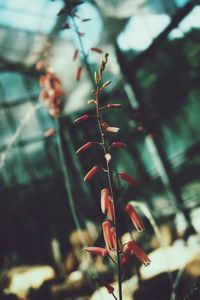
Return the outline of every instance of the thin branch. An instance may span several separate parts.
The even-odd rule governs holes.
[[[84,62],[89,75],[91,81],[93,85],[94,86],[95,86],[95,82],[93,76],[90,66],[89,62],[88,61],[88,55],[85,51],[85,50],[82,39],[80,35],[79,29],[77,24],[73,15],[70,15],[71,17],[75,32],[77,35],[77,36],[79,43],[81,54],[82,52]]]
[[[114,298],[114,299],[118,300],[114,293],[112,293],[112,295]]]

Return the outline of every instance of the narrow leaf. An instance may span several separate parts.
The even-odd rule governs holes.
[[[81,22],[86,22],[91,21],[91,18],[86,18],[81,20],[83,21]]]

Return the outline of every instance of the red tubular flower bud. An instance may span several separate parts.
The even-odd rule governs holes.
[[[109,189],[105,188],[103,190],[102,188],[101,195],[101,209],[104,214],[107,213],[107,215],[110,221],[114,221],[115,218],[114,205],[113,201],[110,195]]]
[[[121,129],[117,127],[112,127],[108,126],[106,129],[106,132],[116,133]]]
[[[132,240],[128,242],[128,247],[131,251],[137,258],[140,262],[146,266],[150,264],[150,260],[146,253],[136,244],[134,240]]]
[[[76,72],[76,80],[79,81],[81,77],[82,71],[83,69],[81,65],[80,68],[79,66]]]
[[[109,284],[98,278],[95,278],[95,280],[105,287],[107,290],[109,294],[113,294],[114,290],[114,288]]]
[[[84,250],[92,254],[94,254],[99,255],[104,257],[108,256],[109,252],[107,249],[99,247],[85,247]]]
[[[74,52],[73,57],[73,61],[75,61],[78,55],[78,51],[77,48]]]
[[[90,47],[90,50],[98,53],[102,53],[103,51],[100,49],[96,47],[92,47],[91,49]]]
[[[110,145],[114,148],[125,148],[126,146],[126,144],[119,142],[114,142]]]
[[[101,209],[104,214],[106,213],[108,207],[109,195],[109,190],[106,188],[105,188],[101,190]]]
[[[123,106],[120,104],[107,104],[106,107],[109,108],[119,108]]]
[[[125,209],[125,210],[129,215],[137,231],[140,232],[144,230],[144,225],[141,219],[134,208],[131,204],[127,204],[124,209]]]
[[[122,172],[123,173],[118,173],[118,176],[122,179],[126,181],[131,185],[135,187],[138,187],[139,183],[136,179],[126,173]]]
[[[85,151],[92,146],[92,142],[88,142],[85,144],[76,151],[76,154],[79,154]]]
[[[90,117],[88,115],[84,115],[80,117],[75,120],[74,123],[78,123],[77,124],[88,119]]]
[[[101,90],[108,86],[109,84],[110,86],[111,80],[110,80],[106,82],[102,85]]]
[[[95,166],[85,175],[84,180],[85,182],[88,181],[98,172],[99,168],[98,166]]]
[[[112,250],[116,247],[115,246],[113,243],[113,232],[111,230],[111,225],[110,221],[107,221],[103,222],[102,226],[103,230],[104,242],[105,240],[106,247],[108,250]]]

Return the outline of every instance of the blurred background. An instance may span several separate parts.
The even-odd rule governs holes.
[[[1,297],[16,297],[24,299],[110,299],[109,296],[94,295],[95,286],[90,280],[84,282],[84,275],[92,264],[89,257],[85,258],[80,249],[85,245],[94,245],[103,243],[101,229],[102,215],[100,211],[100,190],[107,184],[102,174],[96,175],[89,184],[83,182],[84,175],[92,166],[101,162],[101,150],[93,147],[78,157],[75,151],[86,142],[97,140],[97,128],[92,120],[74,125],[74,120],[83,114],[94,114],[94,106],[87,104],[94,86],[93,72],[99,68],[104,53],[109,52],[109,58],[103,80],[113,80],[101,98],[103,106],[109,103],[121,103],[123,108],[104,111],[104,118],[110,125],[120,127],[120,132],[112,135],[110,141],[120,141],[128,145],[124,150],[112,149],[112,163],[115,174],[123,171],[135,177],[141,184],[135,189],[120,181],[116,189],[117,198],[124,203],[134,201],[143,216],[147,229],[143,238],[136,237],[147,252],[157,251],[164,245],[169,251],[168,262],[163,270],[159,262],[167,260],[166,256],[159,253],[159,258],[154,258],[155,264],[166,277],[156,278],[158,286],[167,282],[167,293],[162,296],[150,281],[158,275],[158,269],[150,275],[140,268],[130,269],[126,277],[137,291],[130,290],[124,299],[147,299],[144,290],[156,292],[152,299],[199,299],[199,288],[200,262],[195,255],[199,255],[200,209],[200,136],[199,132],[200,96],[200,3],[196,0],[102,0],[87,1],[47,0],[0,0],[0,282]],[[36,70],[35,66],[38,61],[44,61],[50,66],[61,81],[65,95],[62,99],[60,116],[55,119],[49,114],[48,109],[39,99],[40,90],[39,79],[44,70]],[[95,261],[97,271],[110,281],[114,280],[109,263],[104,269],[102,261]],[[121,233],[125,239],[131,225],[122,214],[121,219]],[[193,283],[197,285],[196,292],[185,298]],[[186,277],[188,285],[180,284]],[[76,80],[82,66],[80,80]],[[71,18],[70,11],[75,11],[75,16]],[[186,273],[188,263],[193,265]],[[172,281],[176,283],[173,295]],[[57,14],[64,7],[64,13]],[[142,283],[134,278],[142,278]],[[78,58],[74,57],[78,49]],[[177,263],[184,256],[185,260]]]

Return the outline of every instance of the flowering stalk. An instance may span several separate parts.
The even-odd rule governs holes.
[[[71,16],[72,22],[74,26],[74,29],[77,35],[79,43],[81,53],[82,53],[85,65],[87,70],[90,77],[91,82],[94,84],[94,80],[92,74],[90,66],[88,62],[87,56],[88,56],[85,51],[82,39],[82,35],[80,34],[79,29],[74,16],[73,14],[69,15]],[[76,54],[76,51],[78,56],[78,51],[76,48],[75,52]],[[81,78],[77,78],[78,81]],[[83,67],[78,67],[81,68]]]
[[[60,28],[63,30],[70,30],[74,31],[77,37],[79,45],[79,49],[75,49],[73,56],[73,61],[76,61],[79,55],[80,52],[81,54],[83,59],[84,65],[86,68],[93,86],[95,86],[95,82],[93,76],[90,65],[88,61],[88,56],[90,52],[94,52],[98,54],[102,53],[102,50],[96,47],[91,47],[90,49],[86,50],[84,46],[82,38],[85,34],[84,32],[80,32],[79,25],[83,22],[87,22],[92,20],[90,18],[82,19],[77,13],[77,7],[84,3],[81,1],[69,1],[64,8],[63,8],[59,11],[57,15],[60,16],[64,14],[68,15],[69,17],[69,23],[64,23],[62,27]],[[82,64],[77,68],[76,75],[76,80],[79,81],[81,77],[83,69],[83,68]]]
[[[121,246],[119,235],[119,225],[116,208],[117,204],[113,190],[113,185],[116,178],[122,179],[134,187],[137,187],[139,183],[136,179],[124,172],[120,172],[113,179],[113,171],[110,162],[112,158],[110,152],[111,148],[126,148],[125,144],[118,141],[109,144],[107,141],[107,135],[117,133],[121,128],[111,126],[106,122],[103,121],[102,113],[103,109],[119,108],[122,104],[110,104],[103,106],[100,105],[100,94],[111,82],[110,80],[102,84],[102,77],[108,58],[108,54],[106,53],[100,67],[99,72],[95,72],[94,77],[95,83],[94,98],[87,103],[95,103],[96,110],[96,114],[93,116],[97,123],[100,138],[100,142],[93,142],[89,141],[77,150],[77,154],[87,151],[93,144],[97,144],[102,148],[105,161],[104,167],[97,165],[93,166],[87,173],[84,178],[84,181],[90,181],[98,172],[102,171],[106,174],[108,186],[101,190],[101,207],[102,213],[106,215],[107,219],[102,225],[105,244],[107,248],[91,247],[84,249],[88,252],[104,257],[106,256],[112,260],[117,267],[118,287],[118,299],[114,293],[114,289],[111,285],[104,282],[100,279],[96,280],[105,286],[110,294],[112,294],[115,299],[119,300],[123,300],[122,291],[122,284],[124,273],[124,271],[122,276],[122,269],[129,261],[131,255],[135,255],[139,261],[145,265],[149,265],[150,261],[148,257],[142,249],[136,244],[134,240],[129,241],[127,244]],[[137,231],[141,231],[145,228],[133,205],[127,204],[124,209],[129,216],[133,224]],[[88,115],[85,115],[75,120],[76,124],[89,119]],[[116,261],[112,256],[110,253],[114,253],[116,256]]]
[[[114,218],[113,223],[115,227],[116,231],[116,243],[117,263],[118,282],[119,300],[122,300],[122,292],[121,273],[120,256],[119,252],[118,235],[119,237],[118,229],[118,225],[116,215],[116,205],[113,193],[113,189],[112,185],[113,181],[112,174],[110,166],[109,161],[108,159],[105,159],[106,163],[107,176],[109,188],[112,200],[113,200],[114,214]],[[96,112],[97,120],[99,131],[101,137],[101,141],[103,146],[104,158],[109,152],[108,147],[107,147],[105,139],[105,135],[102,129],[102,120],[100,112],[100,107],[99,100],[100,92],[108,85],[104,84],[101,88],[100,86],[103,70],[105,68],[105,64],[107,63],[108,54],[106,54],[105,57],[105,61],[102,63],[100,71],[100,76],[96,73],[95,72],[96,89],[95,94],[96,108]]]

